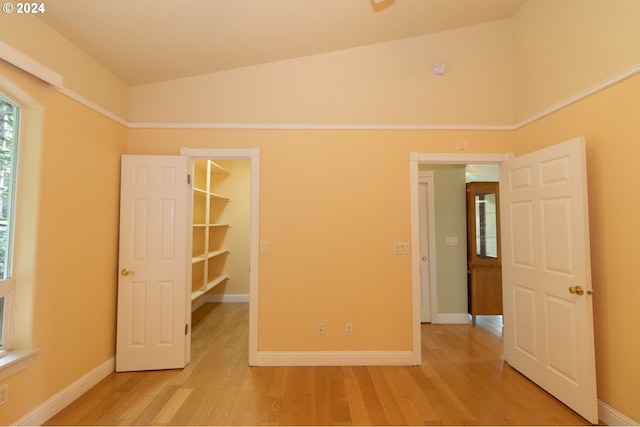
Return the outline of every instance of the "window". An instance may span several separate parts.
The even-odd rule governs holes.
[[[8,99],[0,95],[0,350],[9,346],[9,329],[11,309],[11,298],[13,293],[12,264],[14,217],[15,186],[16,170],[17,137],[19,114],[19,108]]]

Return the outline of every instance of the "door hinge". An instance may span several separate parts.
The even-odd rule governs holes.
[[[186,324],[185,325],[185,335],[189,334],[188,333],[188,326],[190,325]]]
[[[191,174],[187,174],[187,184],[190,185],[191,185]]]

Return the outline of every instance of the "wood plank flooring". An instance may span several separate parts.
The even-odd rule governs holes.
[[[204,304],[193,315],[193,362],[183,370],[119,373],[112,374],[51,419],[44,425],[589,425],[586,421],[507,365],[502,359],[501,318],[479,316],[476,328],[469,325],[422,325],[422,366],[408,367],[251,367],[247,366],[248,320],[248,304],[240,303]]]

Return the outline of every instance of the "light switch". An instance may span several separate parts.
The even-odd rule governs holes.
[[[454,246],[458,245],[458,241],[457,237],[446,237],[445,244],[448,246]]]
[[[268,253],[268,245],[267,241],[261,241],[260,244],[260,252],[263,253]]]

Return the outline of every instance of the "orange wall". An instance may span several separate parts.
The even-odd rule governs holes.
[[[260,241],[268,241],[269,252],[260,256],[259,284],[260,288],[258,350],[412,350],[411,285],[410,256],[393,254],[393,242],[410,241],[409,152],[454,152],[457,138],[464,137],[469,141],[469,149],[479,152],[507,152],[513,149],[512,132],[454,131],[373,131],[245,130],[130,129],[127,150],[130,154],[177,154],[180,147],[203,148],[260,148]],[[326,325],[326,336],[320,339],[315,336],[315,325],[320,322]],[[342,331],[346,322],[353,323],[354,335],[346,339]]]
[[[16,344],[43,348],[27,369],[0,382],[9,384],[9,400],[0,411],[0,424],[9,425],[113,356],[115,339],[116,287],[119,190],[119,160],[125,146],[127,129],[77,103],[30,76],[0,60],[0,91],[23,106],[18,197],[16,216]]]

